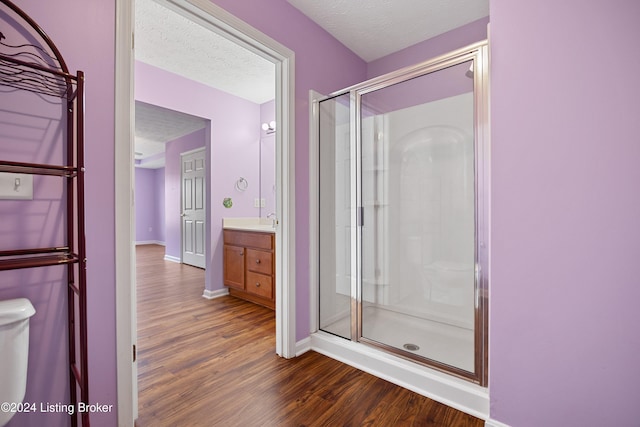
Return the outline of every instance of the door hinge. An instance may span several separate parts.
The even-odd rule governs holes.
[[[357,226],[362,227],[364,226],[364,206],[363,208],[362,206],[357,208]]]
[[[135,343],[132,347],[133,362],[136,362],[137,356],[136,346]]]

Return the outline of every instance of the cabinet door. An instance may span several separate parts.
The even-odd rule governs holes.
[[[244,269],[245,249],[242,247],[228,245],[224,245],[224,264],[223,268],[224,272],[224,284],[231,287],[239,289],[244,289]]]

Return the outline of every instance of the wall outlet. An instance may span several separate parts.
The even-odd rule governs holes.
[[[260,207],[263,208],[265,207],[265,198],[261,198],[260,201]]]
[[[259,198],[255,198],[254,201],[254,206],[255,208],[259,208],[260,206],[260,200]]]
[[[33,175],[26,174],[8,173],[4,172],[0,174],[0,199],[9,200],[33,200]]]

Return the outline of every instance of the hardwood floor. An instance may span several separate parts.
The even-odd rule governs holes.
[[[272,310],[228,296],[211,300],[203,299],[204,273],[201,269],[164,261],[164,246],[146,245],[137,247],[138,366],[139,408],[138,427],[181,426],[400,426],[482,427],[484,423],[480,420],[312,351],[293,359],[282,359],[275,354],[275,318]]]

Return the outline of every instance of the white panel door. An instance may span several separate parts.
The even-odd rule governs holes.
[[[205,177],[205,149],[187,153],[181,155],[182,183],[181,209],[182,229],[182,262],[196,267],[205,268],[205,234],[206,230],[205,223],[206,218],[205,205],[206,196]]]

